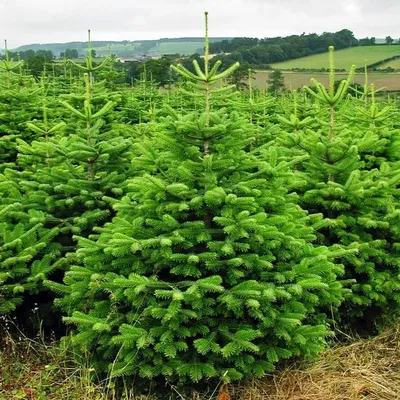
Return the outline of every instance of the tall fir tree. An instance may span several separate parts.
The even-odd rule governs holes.
[[[17,139],[21,138],[29,142],[36,137],[26,126],[26,122],[41,115],[36,105],[40,102],[42,91],[40,85],[37,85],[34,80],[22,74],[22,61],[16,62],[10,59],[6,41],[5,46],[5,59],[0,61],[0,171],[13,166],[15,162],[17,154]]]
[[[8,290],[4,285],[9,284],[24,287],[35,293],[43,290],[42,280],[51,278],[54,271],[60,270],[61,274],[67,270],[76,248],[76,244],[72,238],[73,234],[89,235],[93,227],[100,225],[113,216],[110,202],[123,196],[125,176],[130,167],[130,139],[125,138],[113,129],[113,118],[110,113],[118,100],[118,95],[112,95],[113,100],[109,99],[102,83],[94,84],[87,73],[85,80],[85,93],[72,94],[65,97],[60,104],[65,111],[60,115],[58,102],[48,99],[42,101],[42,121],[36,120],[27,123],[25,128],[38,138],[31,142],[17,138],[18,158],[16,168],[5,168],[3,177],[4,181],[3,186],[17,193],[5,201],[6,205],[18,210],[19,219],[4,216],[8,231],[13,232],[12,225],[16,222],[23,225],[26,220],[28,232],[31,223],[40,224],[40,234],[30,233],[29,239],[17,244],[15,257],[31,254],[24,264],[18,264],[21,269],[8,271],[9,281],[0,282],[0,292]],[[34,253],[36,236],[38,243],[42,236],[47,240],[38,253]],[[4,238],[5,246],[10,239]],[[24,232],[20,226],[18,233]],[[7,236],[12,238],[12,232]],[[35,285],[30,284],[34,279]]]
[[[78,328],[71,338],[78,347],[91,350],[97,370],[108,369],[112,376],[139,375],[144,378],[163,376],[170,381],[200,381],[212,378],[230,381],[249,376],[264,376],[281,359],[293,356],[312,357],[322,349],[329,330],[326,316],[319,310],[340,305],[345,292],[336,277],[342,273],[342,267],[332,262],[333,257],[345,255],[346,251],[313,246],[314,234],[309,216],[296,205],[296,196],[287,194],[287,182],[293,180],[292,167],[301,157],[288,161],[269,143],[253,152],[248,150],[253,139],[250,121],[235,113],[228,114],[213,107],[212,97],[225,89],[212,86],[229,75],[238,65],[219,73],[220,61],[210,68],[208,56],[208,39],[206,34],[205,70],[194,61],[195,75],[180,65],[173,68],[196,84],[203,95],[203,111],[185,113],[173,112],[164,121],[158,135],[154,139],[137,145],[139,154],[133,162],[140,169],[130,182],[128,194],[114,206],[118,215],[90,237],[79,237],[78,263],[66,274],[64,291],[67,295],[57,303],[70,315],[64,319]]]
[[[321,83],[314,80],[315,89],[306,88],[307,92],[319,102],[322,107],[319,118],[312,118],[321,124],[318,129],[308,129],[309,120],[300,121],[294,117],[290,120],[280,118],[286,126],[292,125],[293,131],[285,135],[284,143],[286,147],[294,149],[296,155],[304,153],[310,157],[299,166],[299,173],[305,178],[305,185],[297,191],[301,197],[301,205],[311,213],[321,213],[325,219],[317,226],[320,243],[326,246],[340,246],[344,249],[357,248],[357,253],[347,255],[341,260],[345,267],[345,279],[351,283],[352,292],[348,297],[341,310],[339,317],[353,328],[357,326],[357,321],[367,323],[369,330],[380,317],[398,315],[400,295],[399,269],[400,261],[398,227],[399,223],[397,189],[400,178],[400,169],[386,157],[381,158],[388,143],[386,132],[373,123],[368,126],[375,118],[387,113],[387,109],[382,110],[384,114],[379,114],[376,104],[372,102],[367,120],[367,112],[360,108],[358,114],[365,115],[361,125],[359,119],[349,118],[342,104],[354,111],[358,106],[350,104],[353,100],[345,97],[351,78],[343,81],[335,92],[334,87],[334,61],[333,48],[330,48],[330,86],[327,91]]]

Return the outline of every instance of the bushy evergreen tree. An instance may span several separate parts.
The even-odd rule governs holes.
[[[357,253],[347,255],[341,260],[345,267],[345,279],[350,282],[352,291],[341,311],[341,318],[356,327],[355,316],[368,321],[370,326],[378,317],[398,314],[400,289],[399,272],[400,261],[398,227],[399,221],[397,188],[400,181],[400,169],[382,156],[388,142],[384,130],[378,130],[374,122],[370,128],[365,120],[366,112],[359,108],[364,117],[361,126],[359,119],[355,121],[361,129],[354,125],[355,120],[337,118],[336,113],[343,103],[351,78],[342,82],[335,92],[334,83],[333,48],[331,48],[330,77],[330,87],[327,91],[320,82],[314,81],[316,90],[306,89],[323,107],[317,120],[321,123],[318,129],[309,129],[310,117],[300,121],[294,117],[290,120],[281,119],[286,126],[292,125],[293,131],[286,135],[285,144],[294,148],[297,154],[306,153],[309,157],[299,168],[307,183],[299,190],[301,197],[301,205],[311,213],[322,213],[324,217],[318,228],[320,243],[327,246],[338,245],[345,249],[357,247]],[[388,111],[379,112],[374,102],[370,108],[372,122]],[[352,104],[353,118],[355,106]],[[378,162],[377,154],[381,154]],[[349,107],[349,103],[342,107]]]
[[[9,271],[10,277],[14,282],[35,292],[43,290],[42,281],[51,277],[51,273],[56,270],[66,271],[75,252],[76,244],[72,238],[72,234],[89,235],[94,226],[99,226],[112,216],[111,202],[124,194],[124,181],[130,166],[129,150],[131,142],[112,129],[112,119],[107,117],[116,103],[107,99],[107,94],[90,83],[89,76],[86,75],[86,92],[81,95],[69,95],[68,100],[60,102],[66,111],[63,116],[64,121],[53,120],[49,116],[49,103],[43,106],[42,121],[33,121],[27,124],[27,129],[36,134],[38,138],[30,143],[17,138],[19,152],[16,169],[5,169],[3,186],[14,189],[15,194],[6,200],[5,204],[18,211],[18,219],[7,216],[4,227],[9,231],[14,233],[12,224],[19,223],[18,233],[30,232],[30,224],[36,224],[41,233],[31,233],[26,240],[18,244],[16,257],[31,255],[19,269],[25,273]],[[41,251],[35,254],[35,237]],[[45,247],[40,243],[42,235],[47,241]],[[0,283],[0,291],[8,289]],[[33,278],[37,284],[33,287],[31,283]],[[5,246],[9,239],[4,238]]]
[[[113,220],[88,238],[79,236],[78,264],[66,274],[64,291],[67,295],[57,302],[70,316],[64,319],[78,327],[72,339],[81,348],[91,350],[97,369],[109,368],[112,376],[137,375],[146,378],[164,376],[173,381],[199,381],[214,377],[228,381],[250,376],[262,376],[281,359],[293,356],[312,357],[322,349],[328,332],[327,317],[319,311],[324,308],[337,307],[341,302],[344,292],[337,278],[342,272],[342,267],[332,262],[332,258],[346,253],[313,246],[314,234],[309,216],[296,205],[296,196],[287,194],[287,183],[292,180],[291,166],[301,159],[285,160],[270,143],[254,152],[248,150],[254,138],[247,133],[251,123],[234,113],[229,114],[213,109],[211,99],[215,92],[212,85],[228,75],[236,66],[218,74],[219,62],[209,69],[207,44],[204,72],[194,63],[196,75],[179,65],[174,69],[202,87],[204,110],[183,114],[171,112],[171,116],[164,120],[161,132],[155,139],[138,145],[139,155],[133,162],[142,170],[131,181],[128,194],[114,206],[118,213]]]
[[[17,152],[17,139],[21,138],[29,142],[36,137],[26,126],[26,122],[39,116],[40,112],[37,105],[40,101],[40,96],[43,94],[40,86],[35,84],[32,79],[22,74],[22,62],[17,63],[9,59],[8,51],[6,48],[6,56],[5,60],[0,60],[0,171],[7,167],[11,167],[16,160]]]
[[[7,179],[4,175],[0,175],[0,190],[1,194],[0,217],[0,314],[7,314],[15,310],[23,301],[24,297],[29,294],[36,293],[41,289],[38,284],[40,280],[39,271],[43,273],[43,267],[38,264],[47,264],[51,261],[55,261],[59,255],[59,244],[51,243],[57,233],[57,229],[45,229],[45,214],[32,208],[27,210],[23,205],[24,201],[24,195],[15,183]]]
[[[158,109],[163,99],[158,90],[158,84],[153,80],[147,78],[146,71],[141,75],[140,79],[132,83],[132,87],[130,91],[125,91],[122,98],[121,111],[121,121],[127,125],[132,125],[146,123],[150,121],[154,121],[155,110]]]

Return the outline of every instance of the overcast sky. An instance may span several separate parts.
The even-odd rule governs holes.
[[[23,44],[56,42],[85,41],[87,29],[91,28],[93,40],[128,40],[157,39],[163,37],[203,36],[203,12],[207,10],[210,14],[210,36],[225,36],[270,37],[283,35],[330,31],[335,31],[345,28],[352,30],[357,37],[373,36],[382,37],[389,35],[396,39],[400,37],[400,0],[234,0],[65,0],[0,0],[0,38],[8,39],[10,49]]]

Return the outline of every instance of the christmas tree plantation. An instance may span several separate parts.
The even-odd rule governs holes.
[[[248,85],[241,91],[225,84],[238,68],[238,63],[221,70],[221,62],[210,63],[207,31],[204,62],[194,61],[190,70],[177,63],[170,72],[182,77],[177,87],[161,90],[145,70],[140,80],[128,86],[120,83],[121,75],[109,57],[96,67],[89,42],[88,57],[83,65],[70,62],[48,66],[39,80],[31,77],[25,66],[5,57],[0,66],[0,314],[28,316],[33,300],[48,308],[49,292],[70,331],[64,342],[73,344],[75,352],[87,355],[97,374],[130,382],[134,377],[138,389],[150,381],[190,388],[262,376],[276,368],[283,359],[310,359],[324,349],[333,330],[373,329],[399,313],[399,238],[399,106],[395,100],[379,98],[367,75],[363,92],[349,88],[353,76],[335,86],[333,48],[330,57],[330,87],[313,80],[314,87],[276,96],[253,88],[250,70]],[[49,326],[59,325],[62,317],[46,313]]]

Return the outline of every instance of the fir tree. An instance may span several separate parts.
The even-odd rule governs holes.
[[[139,155],[133,162],[142,172],[131,180],[128,194],[114,206],[118,213],[113,220],[88,238],[79,236],[78,264],[65,275],[65,287],[58,288],[67,295],[57,302],[70,316],[64,319],[78,327],[72,339],[82,349],[91,349],[97,368],[104,369],[108,360],[112,376],[139,375],[144,378],[164,376],[173,381],[199,381],[211,378],[218,378],[228,381],[240,379],[246,376],[262,376],[281,359],[293,356],[312,357],[323,348],[328,329],[326,316],[319,310],[340,305],[344,292],[337,278],[343,269],[331,261],[334,256],[343,256],[346,252],[340,249],[335,253],[326,248],[312,246],[314,236],[309,217],[296,204],[296,196],[288,196],[286,185],[292,178],[291,166],[301,160],[297,158],[290,161],[278,156],[277,149],[270,144],[249,153],[249,146],[254,139],[248,132],[250,123],[236,113],[228,114],[213,107],[212,97],[225,88],[213,89],[213,84],[224,78],[238,66],[234,66],[218,74],[219,61],[210,69],[208,58],[208,42],[207,38],[204,72],[194,60],[196,75],[179,65],[173,69],[194,81],[202,91],[204,110],[182,114],[172,110],[155,139],[138,145]]]
[[[0,171],[7,167],[12,167],[16,159],[17,153],[17,139],[21,138],[29,142],[35,138],[31,131],[26,127],[26,122],[41,115],[36,105],[40,102],[40,96],[43,94],[40,86],[35,84],[33,80],[28,77],[23,76],[21,70],[22,62],[17,63],[10,60],[6,44],[6,51],[5,60],[0,61]]]
[[[79,71],[86,73],[89,77],[90,84],[92,87],[94,83],[95,73],[103,70],[106,65],[112,61],[111,57],[105,58],[100,65],[95,65],[93,58],[94,58],[94,55],[91,42],[91,32],[92,31],[88,30],[88,51],[87,56],[85,60],[85,65],[82,65],[71,60],[67,61],[74,66]]]
[[[5,226],[11,232],[16,221],[21,226],[15,234],[30,230],[30,223],[35,222],[40,233],[31,233],[27,240],[18,244],[15,257],[31,255],[20,268],[24,268],[24,273],[11,274],[12,280],[36,293],[44,289],[41,282],[52,277],[52,273],[57,270],[66,271],[73,259],[76,245],[72,238],[73,234],[90,235],[94,226],[99,226],[113,215],[110,203],[123,196],[125,176],[130,166],[129,150],[131,142],[112,129],[112,119],[108,119],[108,115],[115,105],[103,91],[103,87],[96,84],[92,86],[87,74],[84,95],[69,95],[69,102],[61,100],[61,104],[66,111],[62,121],[49,118],[50,104],[44,104],[42,114],[42,121],[33,121],[27,124],[27,128],[39,138],[30,143],[17,138],[19,152],[16,169],[4,169],[4,186],[12,188],[18,195],[8,198],[5,204],[16,210],[17,218],[7,217]],[[41,251],[35,254],[35,237]],[[42,236],[47,240],[44,247],[40,240]],[[46,282],[51,287],[57,283]],[[34,279],[36,283],[34,287],[30,283]]]
[[[305,88],[323,107],[321,115],[326,117],[326,123],[320,116],[317,120],[321,124],[318,129],[309,130],[307,118],[302,122],[294,118],[290,121],[280,118],[286,126],[291,125],[295,129],[285,137],[285,145],[294,149],[297,154],[304,152],[310,157],[299,167],[299,172],[305,179],[305,185],[299,189],[302,206],[311,213],[321,213],[324,218],[317,226],[320,243],[326,246],[340,246],[344,249],[357,248],[357,253],[347,255],[341,260],[345,267],[345,278],[351,285],[352,293],[348,298],[341,311],[340,318],[355,326],[356,316],[368,321],[370,326],[378,317],[398,313],[400,296],[398,237],[397,187],[400,180],[400,171],[397,166],[384,159],[379,161],[377,169],[371,161],[373,154],[386,148],[387,140],[376,125],[358,130],[348,118],[337,118],[337,111],[343,107],[347,107],[354,111],[356,107],[351,105],[351,99],[344,100],[351,78],[342,82],[336,92],[334,88],[333,48],[330,48],[330,88],[327,92],[320,82],[314,81],[317,90]],[[359,109],[364,118],[364,128],[367,115],[370,121],[379,115],[376,105],[373,101],[369,114]]]
[[[140,79],[134,82],[130,91],[125,91],[122,98],[121,111],[121,122],[122,122],[128,125],[132,125],[150,122],[150,121],[154,121],[155,114],[155,110],[159,108],[160,103],[162,103],[162,97],[159,92],[157,83],[151,79],[149,81],[146,71],[141,74]]]
[[[4,175],[0,175],[0,190],[1,194],[0,215],[0,314],[7,314],[13,311],[22,304],[25,296],[30,293],[38,293],[39,289],[38,280],[40,282],[39,269],[43,272],[43,265],[47,263],[59,255],[59,244],[48,245],[57,234],[57,229],[45,229],[45,215],[33,209],[26,210],[22,204],[25,197],[16,184],[7,179]],[[41,268],[37,268],[39,263],[43,264]]]

